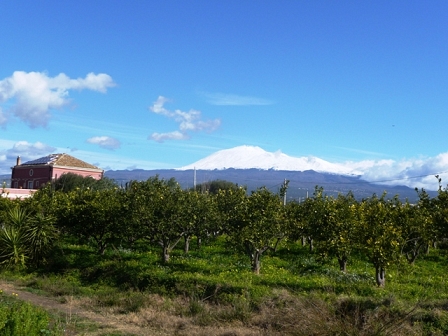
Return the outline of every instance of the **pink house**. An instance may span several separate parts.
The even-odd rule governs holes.
[[[102,178],[104,173],[104,170],[64,153],[60,154],[53,154],[34,160],[28,161],[23,164],[18,156],[16,165],[12,167],[11,188],[26,189],[36,189],[48,182],[58,178],[64,174],[69,173],[73,173],[85,177],[89,176],[98,180]]]

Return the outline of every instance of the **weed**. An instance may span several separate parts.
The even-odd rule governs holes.
[[[57,326],[50,324],[50,316],[43,310],[28,303],[20,301],[16,299],[17,294],[13,293],[11,297],[0,293],[0,335],[5,336],[19,336],[56,335],[62,335]]]

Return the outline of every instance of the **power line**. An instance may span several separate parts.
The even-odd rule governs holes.
[[[445,172],[434,173],[423,175],[414,176],[402,178],[399,178],[387,180],[371,181],[369,182],[372,183],[376,183],[389,182],[403,180],[407,180],[416,178],[427,177],[432,175],[433,176],[441,174],[448,173],[448,171],[443,171]]]
[[[325,184],[350,184],[371,183],[381,183],[397,181],[414,179],[417,178],[432,176],[448,173],[448,171],[443,171],[445,172],[432,173],[423,175],[419,175],[407,177],[390,179],[380,180],[369,181],[365,180],[361,180],[354,182],[325,182]],[[293,181],[296,182],[313,184],[311,183],[316,183],[318,182],[308,181]],[[322,184],[322,181],[318,181],[321,182]]]

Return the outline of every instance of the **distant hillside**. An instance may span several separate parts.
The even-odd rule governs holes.
[[[11,174],[3,174],[5,175],[0,175],[0,183],[2,186],[4,182],[8,188],[9,186],[10,188],[11,178]]]
[[[358,177],[316,172],[312,170],[302,171],[288,171],[253,169],[235,169],[231,168],[220,170],[196,170],[196,183],[199,184],[219,179],[229,181],[242,186],[247,186],[249,191],[254,190],[259,187],[265,186],[273,192],[277,192],[285,179],[290,180],[287,195],[288,200],[303,198],[307,195],[312,196],[314,189],[316,185],[323,187],[326,193],[330,195],[335,195],[352,191],[356,198],[360,199],[372,196],[374,194],[381,195],[385,190],[390,197],[398,194],[402,200],[407,198],[411,202],[415,202],[418,198],[415,190],[404,186],[389,186],[373,184],[362,180]],[[184,188],[189,188],[193,187],[194,177],[194,170],[138,170],[128,170],[106,171],[105,176],[114,180],[119,184],[124,185],[131,180],[146,180],[150,177],[158,175],[161,178],[166,179],[175,178],[178,183]],[[437,192],[429,192],[432,197],[436,196]]]

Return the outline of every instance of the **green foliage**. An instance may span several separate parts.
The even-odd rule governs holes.
[[[9,267],[24,267],[29,263],[37,265],[45,261],[45,256],[51,253],[53,244],[58,237],[58,233],[54,225],[54,218],[40,213],[32,216],[26,208],[17,206],[8,210],[5,220],[0,227],[0,264]]]
[[[413,264],[423,248],[428,247],[430,243],[436,235],[434,224],[432,216],[433,212],[430,207],[428,195],[423,190],[419,193],[420,199],[417,205],[412,205],[406,202],[400,207],[395,210],[397,214],[395,217],[396,225],[401,229],[402,241],[401,251],[409,263]]]
[[[305,230],[304,207],[300,204],[296,202],[290,202],[286,204],[285,209],[286,218],[285,221],[285,231],[290,241],[297,241],[306,234]]]
[[[8,267],[25,267],[28,257],[28,248],[26,236],[24,228],[10,225],[3,225],[0,230],[0,265]]]
[[[20,301],[0,293],[0,336],[30,336],[53,335],[62,335],[62,332],[57,329],[57,327],[50,327],[50,317],[46,312],[39,308],[33,306],[28,303]]]
[[[20,201],[16,200],[14,200],[4,197],[0,197],[0,223],[4,222],[5,221],[8,210],[13,207]]]
[[[247,199],[246,190],[241,187],[235,190],[231,189],[227,190],[220,190],[216,196],[216,201],[218,212],[219,230],[224,233],[229,234],[240,229],[240,228],[244,226],[244,216],[247,210],[246,205]]]
[[[402,204],[396,196],[391,200],[385,200],[385,195],[384,193],[380,199],[375,195],[361,203],[359,212],[360,218],[360,225],[358,234],[360,238],[360,246],[374,266],[376,270],[376,278],[378,286],[384,286],[386,281],[385,276],[386,268],[397,261],[403,244],[401,228],[397,223],[397,215],[402,206]]]
[[[161,246],[162,250],[161,256],[164,263],[169,261],[171,251],[177,244],[189,228],[189,222],[184,221],[183,208],[185,204],[185,193],[180,187],[174,179],[166,180],[160,179],[156,176],[143,182],[134,181],[129,184],[128,195],[130,202],[130,210],[133,220],[137,222],[137,226],[144,238]]]
[[[289,203],[284,206],[280,197],[263,188],[247,195],[245,188],[220,189],[216,195],[181,189],[175,180],[162,180],[157,177],[141,182],[132,181],[123,189],[117,188],[97,190],[80,188],[65,192],[42,189],[32,199],[19,202],[4,202],[4,209],[0,208],[0,218],[4,219],[0,228],[0,262],[19,268],[32,262],[47,278],[31,281],[33,285],[57,295],[86,294],[92,295],[97,305],[115,307],[124,313],[135,312],[146,306],[145,293],[150,292],[172,298],[178,295],[191,299],[182,312],[204,324],[219,320],[238,320],[245,324],[252,323],[253,314],[266,308],[265,303],[274,291],[286,291],[302,298],[275,299],[271,304],[295,307],[306,316],[307,296],[312,293],[318,297],[312,301],[326,317],[309,316],[317,324],[332,320],[329,330],[340,331],[350,326],[352,334],[368,334],[366,327],[380,334],[391,325],[406,318],[410,307],[418,306],[418,313],[412,315],[412,323],[433,334],[446,332],[446,308],[448,285],[445,275],[447,262],[445,249],[432,250],[427,254],[418,253],[432,241],[447,238],[448,216],[448,191],[440,188],[438,197],[431,200],[422,189],[419,204],[402,203],[397,198],[373,197],[357,202],[351,193],[334,198],[326,196],[322,188],[317,187],[313,197],[302,203]],[[201,249],[193,249],[187,254],[176,245],[182,238],[204,243]],[[317,253],[295,243],[302,235],[315,242]],[[274,315],[278,322],[287,323],[283,316],[296,320],[300,317],[292,309]],[[57,239],[64,241],[60,253],[46,254]],[[210,315],[208,304],[226,307]],[[349,271],[342,273],[341,261],[349,264]],[[272,317],[268,328],[281,327]],[[257,276],[263,255],[263,273]],[[45,258],[52,259],[50,264],[39,264]],[[410,264],[399,262],[404,254]],[[369,321],[351,319],[363,316]],[[383,288],[387,277],[389,287]],[[375,281],[381,288],[374,288]]]
[[[307,248],[288,241],[274,254],[267,253],[263,258],[263,273],[258,276],[251,272],[249,258],[229,250],[224,237],[220,237],[211,244],[205,244],[201,250],[192,250],[187,256],[179,249],[174,249],[169,264],[160,263],[159,249],[145,244],[137,245],[134,250],[125,249],[107,250],[104,255],[98,255],[94,249],[67,243],[63,245],[66,261],[56,273],[41,269],[46,278],[33,279],[36,275],[30,274],[24,284],[58,295],[88,295],[98,307],[111,307],[118,312],[135,312],[151,304],[148,293],[163,295],[166,300],[174,300],[177,295],[187,300],[183,307],[183,313],[194,317],[200,325],[212,325],[218,321],[238,321],[250,326],[260,318],[265,320],[266,333],[276,330],[285,334],[294,334],[304,317],[315,323],[315,331],[324,326],[334,331],[352,330],[352,334],[370,335],[385,326],[391,336],[397,325],[403,328],[402,321],[411,321],[416,325],[415,334],[419,334],[420,327],[430,330],[435,334],[443,334],[446,327],[444,308],[448,299],[448,283],[446,279],[446,256],[444,251],[436,250],[416,260],[415,265],[388,269],[389,288],[374,288],[375,274],[362,254],[352,253],[349,273],[341,273],[337,265],[329,261],[323,264],[315,254],[310,254]],[[307,332],[314,330],[307,324]],[[265,310],[266,315],[255,315]]]
[[[279,197],[265,188],[261,188],[251,194],[240,206],[245,207],[245,211],[239,213],[238,226],[233,228],[229,236],[230,242],[236,247],[243,251],[251,258],[252,268],[253,272],[259,274],[261,263],[260,259],[263,253],[269,249],[274,249],[277,243],[284,235],[285,229],[283,225],[285,213],[283,205]]]
[[[306,200],[304,204],[305,212],[305,219],[308,235],[317,240],[317,248],[321,255],[337,258],[341,271],[345,272],[347,262],[352,252],[357,246],[357,218],[358,204],[351,192],[346,195],[339,194],[337,198],[328,197],[323,195],[323,189],[316,189],[314,197]]]
[[[66,173],[61,176],[55,180],[51,182],[51,187],[53,191],[57,191],[68,192],[72,191],[78,188],[81,189],[90,189],[97,190],[112,189],[117,186],[114,181],[106,177],[99,180],[97,180],[89,176],[85,177],[77,174],[71,173]]]
[[[184,191],[183,194],[181,207],[182,209],[181,213],[182,219],[181,219],[184,223],[184,234],[185,244],[184,251],[188,253],[188,244],[191,237],[196,235],[198,243],[198,248],[200,248],[202,242],[212,236],[216,236],[217,232],[219,232],[219,217],[217,209],[216,197],[206,194],[199,193],[195,191]]]
[[[59,203],[57,213],[59,225],[62,229],[78,238],[87,240],[92,239],[95,244],[99,254],[103,254],[107,246],[120,238],[125,232],[119,228],[124,222],[123,220],[126,216],[126,203],[123,190],[116,188],[110,189],[96,190],[88,189],[77,189],[67,193],[58,193],[57,198]]]
[[[207,193],[215,195],[221,190],[223,191],[228,190],[236,190],[239,188],[238,185],[232,182],[223,180],[214,180],[209,182],[205,182],[201,184],[196,186],[196,191],[202,193]]]
[[[59,232],[55,226],[56,218],[51,215],[46,215],[40,212],[32,217],[26,229],[26,239],[29,246],[30,260],[35,266],[45,262],[47,257],[52,253],[52,249],[59,236]]]
[[[429,206],[433,213],[433,218],[435,229],[437,233],[437,236],[439,240],[448,238],[448,187],[443,188],[441,184],[441,179],[437,176],[439,183],[439,188],[437,197],[430,203],[426,201],[426,205]]]

